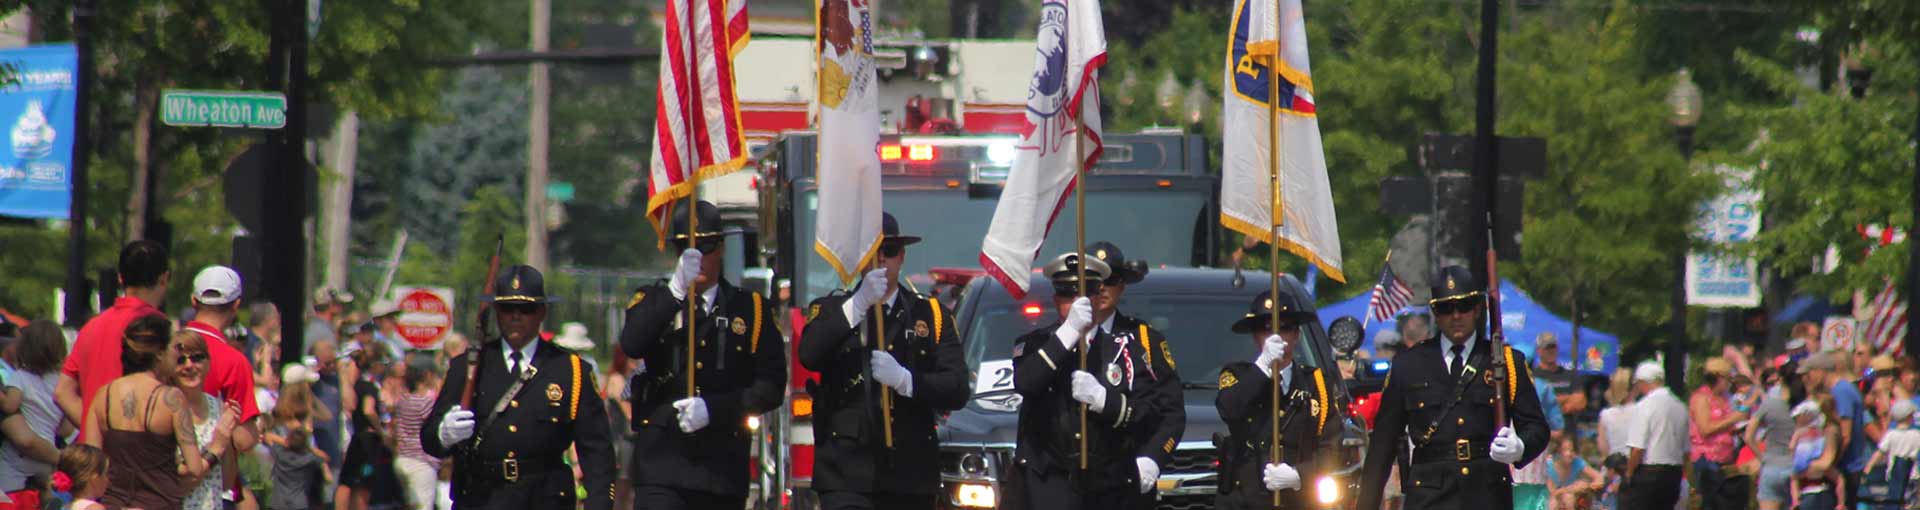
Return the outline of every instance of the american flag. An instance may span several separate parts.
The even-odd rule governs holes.
[[[1885,287],[1869,304],[1872,314],[1865,327],[1863,340],[1873,346],[1876,352],[1897,357],[1903,354],[1905,338],[1908,326],[1908,303],[1897,295],[1895,283],[1890,278]]]
[[[1397,278],[1393,274],[1390,263],[1384,264],[1380,279],[1372,291],[1367,314],[1367,322],[1391,320],[1396,312],[1407,306],[1413,296],[1413,291]]]
[[[664,233],[664,222],[670,203],[692,195],[695,182],[740,170],[748,154],[736,98],[733,59],[749,40],[746,0],[667,0],[664,12],[662,49],[656,99],[656,119],[652,149],[647,213],[657,233]]]

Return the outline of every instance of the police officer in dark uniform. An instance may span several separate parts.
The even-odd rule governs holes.
[[[1411,466],[1400,475],[1406,508],[1445,510],[1483,510],[1513,507],[1511,467],[1523,467],[1543,451],[1550,435],[1523,355],[1511,348],[1496,353],[1480,328],[1486,319],[1485,294],[1466,268],[1449,265],[1434,278],[1431,305],[1443,338],[1421,344],[1396,355],[1380,398],[1380,406],[1366,457],[1358,510],[1378,510],[1387,474],[1398,454],[1411,441]],[[1509,424],[1494,423],[1495,392],[1505,392]],[[1497,355],[1508,371],[1504,380],[1494,377],[1493,361]]]
[[[786,372],[785,346],[773,323],[781,317],[762,295],[735,286],[721,278],[722,233],[717,207],[703,200],[693,207],[676,207],[669,224],[670,239],[682,257],[669,281],[639,289],[630,300],[619,342],[624,353],[635,360],[640,372],[631,382],[635,456],[630,477],[635,485],[634,498],[636,509],[743,509],[749,486],[749,447],[753,440],[745,418],[773,410],[783,403]],[[694,359],[688,367],[686,309],[689,295],[696,304]],[[691,235],[687,231],[687,209],[696,209],[699,231]],[[687,377],[692,376],[696,385],[694,397],[687,394]]]
[[[1223,456],[1217,506],[1224,509],[1273,509],[1272,493],[1279,491],[1283,508],[1298,509],[1314,508],[1304,480],[1312,480],[1329,468],[1324,462],[1316,462],[1316,453],[1325,443],[1338,437],[1342,428],[1323,370],[1297,362],[1304,324],[1317,318],[1306,310],[1310,301],[1292,293],[1293,286],[1284,286],[1277,300],[1270,292],[1262,292],[1254,299],[1247,314],[1231,326],[1234,333],[1250,335],[1258,353],[1252,360],[1227,363],[1219,373],[1216,407],[1229,429],[1229,436],[1218,447]],[[1272,462],[1271,441],[1275,416],[1281,425],[1281,462]],[[1273,378],[1279,375],[1279,413],[1273,412]],[[1273,315],[1280,315],[1279,332],[1272,331]]]
[[[1139,445],[1157,445],[1159,449],[1149,449],[1135,460],[1141,479],[1143,496],[1138,499],[1138,508],[1152,508],[1158,497],[1157,480],[1162,468],[1167,465],[1185,429],[1185,403],[1171,348],[1171,343],[1163,333],[1146,323],[1118,310],[1118,303],[1123,297],[1128,286],[1142,282],[1150,271],[1145,260],[1127,259],[1117,245],[1106,241],[1097,241],[1086,246],[1083,251],[1091,258],[1107,264],[1112,273],[1102,282],[1101,290],[1091,299],[1095,318],[1100,334],[1108,335],[1136,350],[1137,356],[1150,359],[1159,358],[1165,361],[1165,371],[1160,371],[1150,363],[1142,364],[1149,367],[1145,379],[1158,383],[1165,381],[1175,387],[1170,391],[1157,391],[1150,394],[1164,398],[1153,406],[1165,412],[1156,427],[1134,427]]]
[[[419,431],[424,452],[439,458],[453,457],[454,473],[452,495],[455,509],[523,510],[529,508],[573,508],[576,500],[575,476],[562,458],[571,447],[577,456],[587,491],[584,507],[589,510],[608,510],[612,507],[614,466],[607,419],[591,370],[579,356],[538,339],[550,299],[545,296],[541,272],[522,264],[504,269],[497,277],[494,296],[489,297],[502,337],[479,345],[477,380],[470,410],[459,405],[467,380],[468,355],[454,358],[433,409]]]
[[[817,299],[810,306],[798,353],[802,366],[821,373],[821,380],[807,389],[814,396],[816,453],[813,483],[824,509],[933,509],[940,492],[938,453],[935,426],[940,415],[963,407],[971,394],[964,350],[949,315],[937,299],[923,297],[898,283],[906,247],[921,240],[917,237],[900,235],[896,218],[885,213],[877,268],[867,273],[854,290]],[[892,448],[887,447],[880,393],[891,392]],[[885,328],[886,350],[877,350],[878,328]],[[883,303],[884,318],[874,316],[873,305]]]
[[[1184,426],[1184,408],[1179,405],[1181,386],[1168,350],[1158,345],[1164,336],[1143,324],[1095,314],[1093,300],[1078,294],[1078,255],[1070,253],[1056,258],[1043,269],[1054,285],[1054,301],[1063,321],[1028,333],[1016,340],[1014,387],[1023,400],[1020,410],[1015,464],[1005,479],[1008,488],[1003,507],[1021,509],[1119,509],[1151,507],[1159,469],[1177,445],[1180,428]],[[1087,295],[1100,295],[1105,281],[1115,273],[1105,263],[1091,257],[1086,261]],[[1080,470],[1080,406],[1089,406],[1085,426],[1088,444],[1087,471]],[[1087,371],[1079,370],[1080,349],[1087,349]]]

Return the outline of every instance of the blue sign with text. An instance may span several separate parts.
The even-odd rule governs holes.
[[[68,219],[72,185],[71,169],[75,104],[79,82],[76,51],[73,45],[46,45],[0,50],[0,62],[11,67],[11,74],[0,89],[0,130],[7,134],[8,145],[0,149],[0,216],[54,219]]]

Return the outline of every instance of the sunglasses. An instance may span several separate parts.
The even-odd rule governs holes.
[[[496,303],[496,308],[501,314],[526,315],[533,315],[539,310],[540,305],[532,303]]]
[[[1468,301],[1448,301],[1434,304],[1432,308],[1437,315],[1449,315],[1466,313],[1474,311],[1477,303]]]
[[[1079,284],[1074,283],[1054,284],[1054,292],[1056,296],[1062,296],[1077,297],[1081,296]],[[1099,281],[1088,281],[1085,288],[1086,296],[1091,296],[1096,295],[1102,292],[1104,287],[1104,283]]]
[[[209,360],[209,355],[205,353],[189,354],[185,354],[178,356],[175,361],[177,365],[186,365],[190,361],[196,364],[204,364]]]
[[[697,239],[692,243],[692,247],[699,250],[703,254],[709,254],[718,252],[723,242],[721,239],[713,238],[705,238],[703,239]],[[685,239],[681,239],[674,241],[677,250],[684,251],[689,245]]]
[[[887,244],[883,243],[879,248],[879,253],[882,257],[889,258],[893,258],[901,256],[904,252],[904,246],[897,244]]]
[[[1291,333],[1298,332],[1302,326],[1297,322],[1283,322],[1278,325],[1278,332],[1285,333]]]

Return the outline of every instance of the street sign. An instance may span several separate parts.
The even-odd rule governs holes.
[[[286,122],[286,99],[282,93],[267,91],[215,91],[193,90],[165,90],[161,102],[162,123],[172,126],[193,126],[277,129],[284,127]]]
[[[445,288],[424,288],[402,287],[395,290],[400,297],[398,307],[401,313],[397,319],[397,333],[412,346],[419,349],[435,349],[451,329],[453,322],[452,302],[453,290]]]

